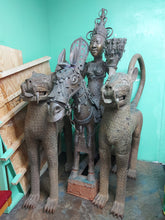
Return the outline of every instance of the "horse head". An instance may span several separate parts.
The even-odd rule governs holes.
[[[72,43],[70,51],[70,63],[66,62],[65,59],[65,50],[63,50],[59,56],[58,61],[58,62],[55,73],[52,76],[54,85],[52,90],[48,97],[49,97],[49,103],[48,101],[49,106],[48,108],[49,116],[48,120],[51,122],[55,122],[63,118],[66,114],[70,114],[71,112],[70,100],[73,95],[77,93],[77,92],[81,87],[81,83],[83,80],[81,73],[84,67],[85,62],[88,55],[88,45],[86,41],[82,38],[78,38]]]

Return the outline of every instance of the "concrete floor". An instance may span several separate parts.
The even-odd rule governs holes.
[[[40,201],[38,205],[35,210],[30,210],[22,209],[22,205],[25,199],[25,196],[9,214],[3,214],[0,218],[2,220],[55,220],[53,219],[62,220],[115,220],[115,218],[108,213],[110,209],[114,200],[116,180],[116,175],[111,173],[110,180],[110,198],[106,206],[103,210],[96,208],[98,207],[93,206],[91,202],[68,194],[66,194],[67,179],[68,175],[63,171],[64,169],[63,163],[60,158],[59,177],[59,203],[56,211],[53,215],[49,214],[43,213],[43,207],[45,203],[45,199],[47,195],[48,185],[48,181],[47,172],[42,176],[41,181],[41,197]],[[161,220],[165,219],[162,213],[163,192],[165,181],[165,173],[162,166],[159,164],[150,163],[148,162],[138,161],[137,166],[137,177],[136,181],[128,179],[127,186],[125,212],[124,220]]]

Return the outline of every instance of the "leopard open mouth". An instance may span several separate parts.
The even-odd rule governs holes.
[[[126,97],[126,95],[121,95],[123,96],[118,96],[116,97],[116,101],[119,102],[124,101]]]
[[[104,94],[102,94],[102,96],[104,103],[109,104],[111,104],[113,101],[111,96]]]
[[[118,96],[117,94],[116,98],[106,94],[102,94],[102,96],[104,103],[108,104],[115,103],[123,103],[121,102],[125,101],[126,97],[126,95]]]
[[[35,100],[36,98],[37,103],[39,103],[39,101],[43,100],[43,101],[47,99],[48,95],[48,91],[36,91],[35,96]]]
[[[35,93],[27,92],[22,93],[21,96],[22,97],[24,101],[36,101],[38,103],[43,100],[43,101],[46,100],[47,100],[49,92],[48,94],[48,91],[36,91]]]
[[[39,92],[39,96],[47,96],[48,94],[48,92],[46,91],[37,91],[38,94]]]

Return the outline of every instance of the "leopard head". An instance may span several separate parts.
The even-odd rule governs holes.
[[[37,103],[42,100],[47,100],[52,87],[52,84],[51,75],[47,75],[33,72],[31,77],[25,80],[26,81],[21,84],[21,98],[25,101],[36,101]]]
[[[129,104],[130,102],[131,97],[132,93],[133,83],[134,82],[136,78],[138,73],[138,69],[136,68],[135,68],[132,75],[130,75],[122,73],[117,73],[113,74],[108,78],[106,82],[103,86],[101,90],[102,94],[102,97],[103,105],[112,108],[116,108],[118,109],[125,105]]]

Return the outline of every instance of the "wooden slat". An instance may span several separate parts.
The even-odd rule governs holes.
[[[29,181],[26,174],[27,174],[29,169],[28,168],[29,164],[28,163],[27,151],[27,147],[24,141],[21,145],[10,158],[11,161],[15,171],[18,176],[13,180],[13,184],[18,184],[16,183],[20,182],[22,186],[24,191],[28,191],[27,190],[29,184]]]
[[[25,168],[21,168],[18,173],[13,179],[11,182],[12,185],[16,185],[20,182],[24,175],[27,171],[27,169]]]
[[[7,161],[11,156],[14,152],[12,148],[9,148],[0,158],[1,161]]]
[[[20,93],[20,87],[23,82],[28,78],[31,77],[33,71],[40,73],[50,74],[51,70],[50,69],[49,61],[46,61],[42,63],[37,62],[35,63],[40,63],[35,66],[32,66],[21,71],[0,79],[0,119],[4,116],[6,115],[22,101],[19,97]],[[42,59],[43,62],[46,59]]]
[[[8,121],[1,127],[0,128],[0,134],[2,138],[4,143],[7,147],[8,148],[10,148],[24,132],[24,124],[25,118],[27,107],[24,108],[12,118]]]
[[[43,57],[39,59],[33,61],[19,66],[11,69],[9,70],[4,71],[1,73],[0,74],[0,79],[8,76],[19,72],[32,67],[40,64],[50,60],[52,58],[48,56],[44,56],[46,57]]]
[[[17,149],[23,142],[24,140],[24,134],[22,134],[11,146],[0,158],[1,161],[7,161]]]
[[[0,108],[2,108],[5,104],[9,102],[21,94],[21,89],[18,90],[18,91],[8,97],[2,101],[1,99],[0,102]]]
[[[6,115],[2,118],[0,118],[1,123],[0,126],[1,127],[14,116],[20,111],[27,105],[27,102],[22,102],[19,104]]]
[[[24,175],[20,181],[20,183],[24,191],[25,196],[28,191],[29,191],[30,187],[30,170],[28,169],[26,173]]]

